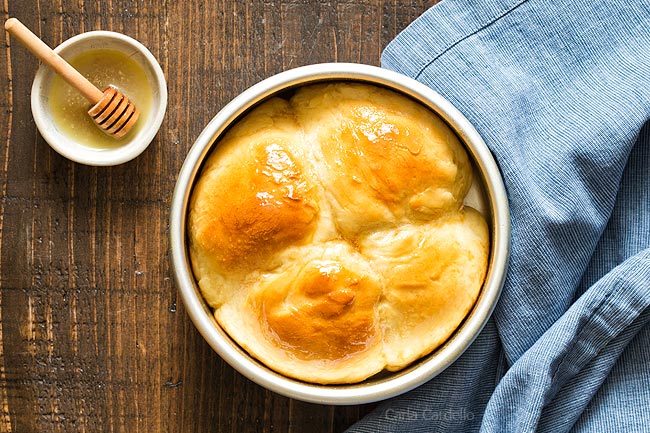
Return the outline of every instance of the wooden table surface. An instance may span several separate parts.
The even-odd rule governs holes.
[[[3,167],[0,178],[0,432],[341,432],[374,406],[329,406],[309,404],[279,396],[247,380],[218,357],[204,341],[187,316],[172,279],[168,257],[168,211],[175,179],[187,152],[205,125],[227,102],[249,86],[276,73],[307,64],[335,61],[379,65],[381,51],[393,37],[436,1],[400,0],[73,0],[3,0],[2,18],[17,17],[52,47],[79,33],[99,29],[121,32],[141,41],[158,58],[168,82],[169,104],[160,132],[145,152],[132,162],[102,169],[73,163],[55,153],[38,133],[30,111],[30,87],[39,62],[6,34],[0,49],[0,157]]]

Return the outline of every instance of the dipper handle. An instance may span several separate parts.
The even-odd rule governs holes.
[[[17,18],[10,18],[5,23],[5,28],[12,36],[18,40],[37,57],[72,86],[78,90],[91,104],[96,104],[103,98],[103,92],[98,89],[89,81],[26,27]]]

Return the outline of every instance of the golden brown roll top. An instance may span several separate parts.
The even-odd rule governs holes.
[[[378,330],[375,307],[381,293],[381,285],[372,279],[368,271],[358,273],[344,266],[348,259],[337,258],[333,260],[316,260],[300,264],[284,273],[253,296],[253,309],[259,313],[259,319],[269,339],[273,340],[277,345],[294,353],[297,358],[308,360],[320,359],[326,361],[334,361],[350,357],[367,350],[370,345],[377,344]]]
[[[479,213],[462,205],[471,184],[471,165],[459,140],[439,117],[406,97],[371,85],[338,83],[302,87],[288,100],[272,98],[250,112],[221,139],[200,173],[191,197],[189,219],[190,252],[193,268],[203,295],[215,311],[216,320],[239,345],[274,370],[291,377],[319,384],[359,382],[383,369],[396,370],[433,351],[451,335],[471,309],[479,293],[488,263],[489,237],[486,222]]]
[[[385,364],[382,352],[382,336],[377,307],[382,291],[382,285],[364,259],[347,244],[340,242],[328,242],[320,245],[302,247],[292,261],[268,274],[264,274],[251,285],[247,297],[235,297],[216,312],[217,319],[227,332],[249,352],[275,370],[292,377],[316,383],[343,383],[356,382],[382,370]]]
[[[322,153],[324,164],[321,179],[333,197],[337,224],[344,234],[353,236],[366,230],[389,224],[401,223],[406,218],[429,218],[449,209],[459,209],[471,183],[471,169],[466,155],[457,138],[440,118],[410,99],[381,88],[360,84],[339,84],[308,86],[299,90],[292,100],[300,122]]]
[[[364,240],[361,246],[362,253],[367,256],[373,267],[384,279],[383,297],[379,309],[384,331],[384,352],[388,370],[398,370],[442,344],[460,324],[476,301],[486,272],[489,246],[488,228],[482,215],[470,208],[425,224],[415,225],[405,225],[393,230],[375,233]]]
[[[208,161],[194,189],[191,205],[190,222],[193,245],[197,252],[210,255],[217,265],[224,269],[246,267],[275,252],[310,235],[314,229],[319,207],[312,180],[308,178],[302,162],[295,157],[294,150],[302,138],[296,135],[297,126],[288,112],[286,101],[277,99],[271,101],[233,129]]]

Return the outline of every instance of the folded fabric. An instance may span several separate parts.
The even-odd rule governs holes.
[[[382,66],[415,78],[440,93],[465,114],[485,140],[502,171],[511,206],[512,226],[511,260],[503,292],[493,316],[477,340],[456,363],[423,386],[384,403],[349,430],[361,432],[409,432],[648,431],[650,421],[650,175],[650,3],[595,0],[491,0],[487,1],[443,0],[410,25],[383,51]]]

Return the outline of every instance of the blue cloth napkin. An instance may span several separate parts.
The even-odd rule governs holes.
[[[418,79],[446,97],[473,123],[495,156],[504,177],[512,212],[512,255],[504,290],[493,316],[477,340],[457,362],[423,386],[384,403],[350,430],[360,432],[453,432],[606,431],[635,432],[650,431],[650,179],[650,5],[647,1],[593,0],[443,0],[410,25],[383,51],[382,66]]]

